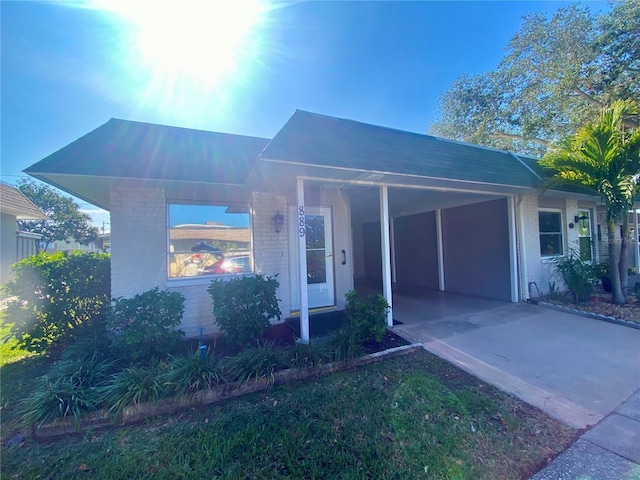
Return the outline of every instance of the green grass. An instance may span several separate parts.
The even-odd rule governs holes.
[[[40,444],[32,441],[2,452],[2,478],[164,478],[277,479],[281,478],[336,479],[510,479],[527,478],[576,439],[576,431],[549,418],[541,412],[495,390],[447,363],[425,352],[417,353],[311,380],[276,387],[266,392],[229,400],[221,404],[190,410],[179,415],[156,418],[143,424],[104,431],[89,431],[75,436]]]
[[[17,348],[15,348],[18,343],[16,339],[13,338],[5,339],[10,333],[12,325],[5,322],[5,312],[0,311],[0,367],[10,363],[12,363],[28,357],[34,355],[33,353]]]

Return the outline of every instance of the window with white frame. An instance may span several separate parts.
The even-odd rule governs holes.
[[[175,203],[168,203],[168,274],[170,278],[181,278],[214,275],[228,275],[252,273],[253,267],[251,217],[249,205],[210,205]]]
[[[550,257],[563,255],[563,244],[562,221],[561,211],[538,211],[539,222],[540,252],[542,257]]]

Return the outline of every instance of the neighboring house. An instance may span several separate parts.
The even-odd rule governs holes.
[[[534,160],[502,151],[297,110],[272,140],[118,120],[112,120],[24,171],[111,212],[112,295],[128,297],[156,286],[181,292],[187,297],[183,326],[188,336],[197,337],[200,327],[213,334],[211,304],[206,289],[212,279],[232,277],[247,272],[278,274],[280,304],[285,317],[300,315],[303,339],[307,337],[309,311],[344,309],[344,294],[360,281],[378,286],[392,305],[392,291],[442,290],[515,302],[528,299],[531,281],[545,292],[552,276],[552,259],[574,247],[597,260],[597,198],[577,191],[541,190]]]
[[[11,279],[10,266],[20,260],[38,252],[41,235],[18,231],[17,220],[47,220],[46,215],[16,188],[4,183],[0,183],[0,283],[4,284]]]

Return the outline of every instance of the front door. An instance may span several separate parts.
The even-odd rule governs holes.
[[[307,206],[305,218],[305,236],[307,267],[307,277],[309,308],[317,308],[335,305],[332,232],[331,207],[311,207]],[[292,296],[291,301],[293,310],[300,310],[300,298],[298,242],[297,234],[299,230],[296,226],[297,217],[292,206],[289,217],[293,222],[289,229],[290,235],[290,276],[292,285],[291,292]]]

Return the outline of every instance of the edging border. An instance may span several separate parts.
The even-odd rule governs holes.
[[[82,433],[90,429],[98,430],[116,426],[123,426],[141,421],[156,416],[175,413],[191,407],[212,404],[228,399],[266,390],[272,386],[305,379],[315,376],[326,375],[336,372],[376,362],[384,359],[397,357],[412,353],[423,348],[421,342],[392,348],[366,355],[352,361],[331,362],[317,368],[311,367],[294,368],[277,371],[269,378],[261,378],[254,381],[249,381],[237,386],[232,383],[219,385],[211,389],[199,391],[192,395],[165,399],[154,402],[147,402],[127,407],[118,415],[111,415],[105,410],[94,412],[86,416],[78,423],[71,419],[64,419],[32,429],[29,435],[37,440],[49,440],[62,436]]]
[[[623,326],[640,330],[640,324],[616,318],[617,317],[603,315],[598,313],[586,312],[581,310],[545,302],[538,301],[537,305],[555,310],[579,315],[584,317],[591,318]]]

